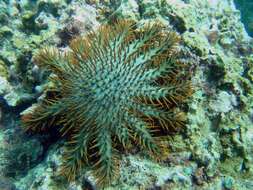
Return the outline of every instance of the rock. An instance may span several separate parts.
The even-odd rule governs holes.
[[[33,96],[27,93],[20,92],[16,91],[15,93],[15,91],[11,91],[11,92],[5,95],[4,98],[9,106],[14,107],[18,106],[19,105],[32,99],[33,99]]]
[[[15,185],[8,179],[1,176],[0,177],[0,189],[3,190],[19,190],[17,189],[16,189]]]
[[[73,11],[73,15],[65,21],[64,25],[63,26],[57,33],[60,39],[60,45],[63,46],[69,45],[70,41],[74,38],[84,34],[92,30],[96,30],[96,29],[99,25],[99,24],[96,19],[96,10],[92,7],[88,5],[82,6],[81,8],[78,4],[74,5],[71,9]]]
[[[211,109],[215,111],[216,112],[224,113],[228,112],[233,109],[233,107],[238,105],[235,95],[227,93],[228,92],[222,91],[221,91],[214,100],[211,101],[209,105],[210,105]]]
[[[8,76],[8,69],[5,63],[3,62],[5,61],[0,60],[0,77],[7,78]]]
[[[6,79],[0,76],[0,96],[2,96],[9,106],[14,107],[19,105],[32,99],[33,97],[33,96],[27,93],[21,91],[17,89],[14,89]]]
[[[27,173],[28,169],[32,168],[40,158],[43,152],[43,148],[39,141],[35,139],[27,139],[24,135],[20,130],[6,130],[4,133],[3,143],[3,147],[0,147],[1,152],[0,169],[0,174],[5,176],[8,177],[15,177],[24,175]]]
[[[12,35],[13,33],[12,34],[12,29],[7,26],[3,26],[5,27],[0,28],[0,37],[5,37],[6,38]]]
[[[22,18],[21,18],[24,30],[34,30],[35,28],[35,24],[36,12],[31,11],[27,11],[23,13]]]
[[[224,38],[220,39],[219,43],[225,48],[227,48],[233,44],[233,40],[229,38]]]
[[[61,9],[66,6],[66,5],[65,1],[59,0],[40,0],[37,2],[38,8],[38,12],[42,12],[43,11],[49,13],[50,13],[54,16],[56,16],[54,17],[60,16],[60,9]]]
[[[224,188],[228,190],[233,189],[234,179],[233,178],[228,176],[229,177],[225,177],[223,181]]]
[[[5,80],[7,79],[0,76],[0,94],[1,96],[5,95],[5,94],[10,92],[11,91],[11,87],[7,80]]]

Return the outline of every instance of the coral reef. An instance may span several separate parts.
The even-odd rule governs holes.
[[[22,176],[26,175],[27,170],[31,168],[37,163],[40,158],[42,154],[42,147],[40,143],[34,139],[28,138],[24,136],[20,130],[15,129],[13,130],[6,130],[4,134],[4,138],[1,140],[2,144],[0,148],[0,153],[1,151],[0,158],[0,174],[1,176],[10,177]]]
[[[37,98],[43,89],[43,82],[45,82],[46,74],[37,69],[37,68],[32,62],[32,56],[35,51],[46,45],[56,45],[58,46],[67,45],[62,38],[61,33],[70,23],[78,23],[78,30],[84,34],[86,30],[99,25],[95,20],[94,8],[87,5],[87,7],[83,6],[81,10],[77,3],[73,3],[69,6],[69,1],[53,1],[49,0],[29,1],[28,0],[18,1],[0,1],[0,64],[0,76],[2,76],[2,67],[9,71],[4,73],[3,73],[8,80],[8,85],[11,89],[11,91],[7,91],[1,94],[11,107],[22,106],[28,102],[30,102]]]
[[[27,130],[36,131],[42,131],[55,125],[62,125],[60,130],[63,136],[69,136],[64,153],[64,161],[61,172],[71,180],[75,178],[82,168],[86,165],[91,167],[99,185],[110,184],[116,171],[120,148],[130,149],[133,145],[137,145],[147,150],[151,157],[161,159],[162,154],[166,154],[166,150],[163,146],[164,137],[183,128],[186,120],[184,113],[179,110],[180,106],[192,93],[190,78],[185,65],[177,60],[176,46],[179,39],[174,32],[166,32],[161,24],[152,24],[138,28],[134,22],[128,21],[119,21],[113,25],[103,25],[97,31],[88,33],[86,36],[78,38],[72,41],[70,46],[72,51],[62,54],[56,50],[48,48],[41,51],[35,57],[35,62],[40,66],[53,72],[51,79],[52,84],[45,97],[35,108],[21,116]]]
[[[36,135],[32,137],[15,132],[20,129],[19,114],[33,103],[42,101],[51,94],[43,93],[52,83],[47,79],[50,72],[37,66],[33,58],[38,50],[46,46],[55,46],[62,52],[69,51],[69,46],[72,39],[98,29],[99,25],[113,22],[118,19],[128,19],[133,20],[139,25],[158,21],[165,26],[164,30],[174,29],[181,38],[179,59],[189,66],[192,74],[192,81],[195,91],[187,105],[187,127],[178,133],[168,137],[167,148],[169,154],[163,162],[155,162],[145,157],[138,147],[129,148],[121,157],[118,168],[120,176],[118,180],[114,180],[107,190],[120,189],[169,189],[173,190],[184,189],[242,189],[249,190],[253,189],[253,149],[253,129],[253,51],[252,40],[247,33],[244,27],[248,23],[248,32],[250,28],[251,12],[250,6],[245,6],[248,0],[114,0],[88,0],[84,1],[76,0],[8,0],[0,1],[0,118],[0,135],[1,143],[5,138],[13,142],[10,149],[5,142],[0,145],[7,156],[9,150],[18,155],[31,147],[40,147],[38,142],[42,141],[43,151],[40,159],[36,159],[36,155],[32,155],[33,161],[31,166],[23,167],[21,174],[11,178],[0,175],[0,188],[24,190],[30,189],[39,190],[64,190],[95,189],[95,177],[88,171],[69,184],[57,174],[63,163],[62,155],[65,141],[55,130],[58,126],[50,128],[45,133]],[[11,165],[12,159],[3,161],[0,169]],[[30,140],[22,146],[16,143]],[[22,141],[14,141],[20,135]],[[40,150],[32,153],[40,155]],[[18,167],[17,174],[21,173]]]

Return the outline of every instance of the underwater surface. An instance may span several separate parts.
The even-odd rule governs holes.
[[[253,10],[253,2],[248,0],[16,0],[2,0],[0,4],[0,190],[144,190],[162,189],[167,190],[211,189],[220,190],[253,190]]]

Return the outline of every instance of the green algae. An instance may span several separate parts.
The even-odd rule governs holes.
[[[0,76],[4,78],[8,78],[8,69],[4,61],[0,60]]]
[[[222,173],[222,174],[227,175],[232,177],[236,180],[253,180],[253,173],[249,171],[244,170],[244,161],[243,159],[239,157],[235,157],[235,158],[228,159],[225,161],[219,164],[219,168]]]
[[[12,29],[7,26],[3,26],[2,28],[1,26],[0,33],[0,38],[4,38],[5,37],[10,36],[14,33],[12,33]]]
[[[22,20],[23,28],[25,30],[30,30],[34,31],[36,28],[35,29],[36,23],[35,25],[36,12],[31,11],[27,11],[23,13],[21,20]]]

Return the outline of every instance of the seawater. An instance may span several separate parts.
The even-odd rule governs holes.
[[[253,0],[234,0],[237,10],[238,8],[241,12],[241,19],[245,26],[246,30],[251,37],[253,37]]]

